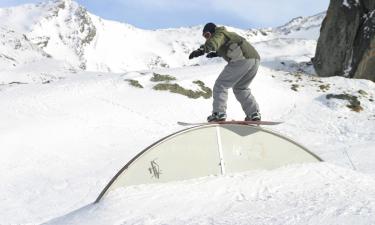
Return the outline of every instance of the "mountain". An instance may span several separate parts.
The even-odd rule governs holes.
[[[201,33],[202,26],[186,28],[151,30],[142,30],[131,25],[103,19],[90,13],[83,7],[71,0],[57,0],[36,4],[32,4],[10,8],[0,9],[0,26],[28,39],[29,44],[33,44],[36,52],[44,52],[55,60],[64,62],[69,69],[74,68],[79,70],[113,72],[121,72],[146,69],[176,67],[197,64],[206,64],[209,60],[203,59],[189,61],[186,56],[204,42]],[[228,29],[236,31],[253,43],[269,42],[275,39],[295,36],[295,38],[301,38],[301,31],[313,33],[312,37],[315,41],[324,12],[312,17],[294,19],[284,26],[273,29],[257,29],[243,30],[230,27]],[[267,54],[263,54],[264,59],[269,58]],[[311,35],[307,38],[305,34],[305,39],[311,39]],[[20,51],[17,55],[23,55]],[[13,47],[9,46],[11,52]]]
[[[323,20],[326,15],[326,12],[322,12],[313,16],[307,17],[298,17],[291,20],[291,21],[284,25],[276,28],[275,31],[283,35],[285,35],[291,37],[311,38],[318,39],[319,35],[319,31]]]
[[[17,66],[43,60],[47,58],[51,58],[51,56],[34,44],[28,39],[26,35],[18,33],[2,26],[0,28],[0,70],[10,70]]]

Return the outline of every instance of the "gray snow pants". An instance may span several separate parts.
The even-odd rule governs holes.
[[[251,93],[249,86],[256,74],[260,63],[259,59],[244,59],[236,61],[229,62],[225,67],[217,79],[214,86],[213,91],[213,112],[226,112],[228,95],[228,89],[232,88],[237,100],[239,101],[245,114],[248,116],[257,111],[259,111],[259,107],[254,97]]]

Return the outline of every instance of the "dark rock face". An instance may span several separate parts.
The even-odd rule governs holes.
[[[354,78],[363,78],[375,81],[375,0],[331,0],[328,11],[321,28],[321,33],[319,38],[315,56],[313,60],[314,68],[319,76],[342,76]]]
[[[369,10],[370,11],[374,10],[375,8],[375,1],[371,0],[361,0],[362,5],[363,3],[364,8]]]
[[[375,10],[374,10],[367,16],[366,16],[365,20],[359,31],[354,47],[353,64],[353,69],[351,72],[351,77],[358,78],[369,79],[375,81]]]

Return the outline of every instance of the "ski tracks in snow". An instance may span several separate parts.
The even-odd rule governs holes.
[[[114,107],[120,108],[127,111],[128,112],[141,118],[146,122],[148,121],[156,124],[162,127],[167,126],[169,126],[166,124],[161,122],[156,120],[157,119],[152,119],[152,118],[137,111],[136,111],[133,109],[124,105],[114,101],[114,100],[103,98],[98,98],[98,100],[104,102],[113,106]]]

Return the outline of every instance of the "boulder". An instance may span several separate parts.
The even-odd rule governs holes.
[[[353,51],[353,46],[357,31],[360,25],[361,15],[361,9],[358,4],[355,4],[355,0],[348,0],[350,5],[344,5],[342,0],[331,0],[325,19],[323,21],[318,42],[315,56],[313,60],[314,67],[318,75],[326,77],[329,76],[348,76],[348,66],[351,62]]]
[[[326,77],[329,76],[341,76],[355,78],[363,78],[375,81],[375,10],[375,0],[331,0],[325,19],[323,21],[317,46],[315,56],[312,60],[316,73],[320,76]]]
[[[350,76],[356,78],[367,79],[375,81],[375,10],[374,10],[368,14],[365,18],[365,20],[358,34],[354,44],[352,70]]]

